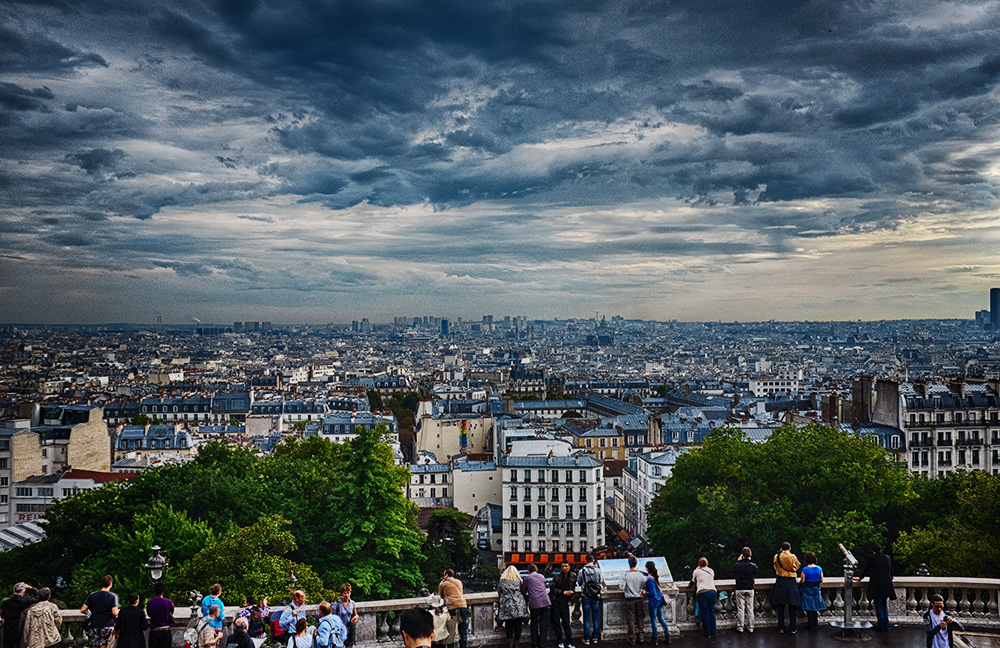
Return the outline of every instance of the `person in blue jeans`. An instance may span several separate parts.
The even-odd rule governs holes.
[[[717,591],[714,581],[714,570],[709,567],[707,558],[701,557],[696,568],[692,574],[691,581],[695,588],[697,603],[702,620],[704,636],[716,636],[716,617],[714,608],[717,595]]]
[[[577,584],[582,593],[581,599],[583,619],[583,645],[596,644],[599,638],[601,627],[600,609],[601,603],[601,594],[604,589],[604,580],[600,569],[595,563],[595,557],[591,554],[587,554],[585,567],[577,574]]]
[[[647,578],[645,587],[643,591],[647,597],[648,601],[652,638],[652,645],[657,647],[657,619],[663,628],[666,646],[671,644],[669,629],[663,617],[663,612],[664,598],[658,582],[658,573],[654,561],[647,561],[645,565],[647,574]]]

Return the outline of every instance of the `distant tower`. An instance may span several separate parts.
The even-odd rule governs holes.
[[[449,336],[449,323],[447,319],[441,319],[441,336]]]
[[[1000,330],[1000,288],[992,288],[990,292],[991,328],[994,330]]]

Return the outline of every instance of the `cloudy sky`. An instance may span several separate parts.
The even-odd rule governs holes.
[[[1000,280],[1000,1],[720,0],[484,0],[43,0],[28,3],[2,0],[0,28],[0,322],[192,321],[321,322],[420,315],[477,318],[485,313],[551,317],[607,315],[682,320],[833,319],[972,316]]]

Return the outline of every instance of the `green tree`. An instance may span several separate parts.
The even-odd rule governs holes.
[[[990,578],[1000,577],[1000,515],[1000,477],[982,471],[956,473],[950,477],[950,483],[941,484],[933,495],[945,494],[953,485],[959,487],[953,498],[936,502],[929,497],[925,501],[927,507],[941,516],[926,525],[902,532],[893,546],[901,564],[912,574],[920,563],[926,563],[932,575],[964,576]]]
[[[700,556],[707,556],[720,576],[728,576],[734,559],[743,545],[755,548],[765,573],[770,570],[770,557],[781,542],[790,541],[798,552],[815,551],[829,573],[837,573],[839,541],[851,547],[867,547],[876,542],[887,543],[887,512],[908,502],[914,495],[905,467],[870,440],[836,428],[813,424],[800,428],[788,426],[775,431],[765,443],[753,443],[738,430],[719,429],[706,438],[703,446],[679,457],[672,475],[650,506],[649,537],[654,549],[666,556],[669,564],[694,565]]]
[[[369,408],[373,411],[384,409],[383,400],[381,394],[375,389],[368,389],[366,393],[369,403]]]
[[[438,509],[431,514],[427,526],[427,535],[424,541],[422,550],[425,560],[420,568],[425,582],[431,584],[437,582],[444,570],[450,568],[461,573],[470,573],[476,565],[478,553],[474,545],[468,527],[469,516],[455,509]]]
[[[310,600],[328,599],[334,594],[323,587],[322,581],[310,566],[292,561],[285,556],[297,547],[293,533],[287,529],[292,523],[279,515],[259,518],[253,525],[236,529],[201,550],[176,571],[169,584],[176,600],[184,600],[187,591],[194,589],[203,591],[214,582],[223,583],[233,603],[241,603],[248,594],[258,598],[266,596],[276,601],[289,600],[289,579],[293,571],[296,578],[296,588],[304,591]]]
[[[155,417],[151,418],[142,412],[127,421],[128,425],[140,425],[155,424],[157,425],[162,424],[162,420]]]
[[[326,537],[326,547],[339,547],[337,564],[323,576],[328,583],[350,582],[365,595],[375,599],[413,595],[423,582],[418,566],[424,559],[420,551],[423,535],[416,523],[417,507],[403,495],[409,476],[408,469],[396,466],[392,451],[386,443],[389,429],[381,423],[375,430],[357,427],[358,436],[349,442],[343,457],[343,477],[332,497],[333,507],[337,514]]]

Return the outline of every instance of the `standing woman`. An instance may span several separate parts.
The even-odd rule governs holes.
[[[499,596],[497,618],[503,625],[507,636],[507,648],[518,648],[523,628],[523,622],[529,615],[527,603],[520,590],[522,579],[515,565],[509,565],[500,576],[498,588]]]
[[[696,598],[701,617],[705,636],[716,636],[716,617],[714,606],[716,602],[717,592],[714,580],[714,570],[709,567],[707,558],[701,557],[696,568],[692,574],[691,580],[696,590]]]
[[[341,585],[341,598],[332,602],[332,606],[333,612],[339,616],[346,627],[348,632],[345,648],[351,648],[355,643],[355,630],[358,619],[355,602],[351,599],[352,587],[349,582]]]
[[[657,619],[663,628],[666,646],[671,644],[669,629],[663,617],[663,610],[664,598],[658,582],[658,573],[654,561],[647,561],[645,565],[647,574],[647,580],[643,591],[647,597],[649,609],[649,616],[651,625],[652,637],[652,645],[657,646]]]
[[[815,632],[818,628],[818,612],[826,609],[821,594],[821,585],[823,581],[823,575],[821,567],[816,564],[817,560],[815,552],[810,551],[804,555],[805,565],[801,570],[799,581],[801,588],[801,601],[802,609],[806,611],[808,619],[808,629]]]
[[[115,629],[118,634],[118,648],[146,648],[145,634],[148,628],[148,623],[145,611],[139,604],[139,594],[134,592],[128,595],[128,604],[119,614],[116,621]]]
[[[800,564],[796,556],[790,551],[791,547],[790,543],[784,541],[779,551],[774,557],[773,564],[776,575],[775,586],[772,595],[772,605],[777,609],[778,625],[778,633],[784,633],[786,608],[788,608],[789,618],[788,626],[790,634],[796,634],[796,619],[797,609],[801,604],[801,597],[796,581]]]

